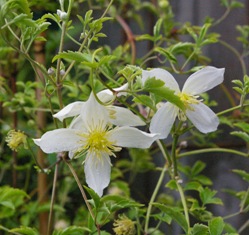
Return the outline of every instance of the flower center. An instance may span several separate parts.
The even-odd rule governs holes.
[[[188,109],[192,109],[193,111],[193,107],[191,107],[191,104],[197,104],[201,101],[197,100],[199,97],[200,96],[196,96],[188,94],[182,92],[177,95],[179,96],[181,100],[184,104],[187,110]]]
[[[185,108],[190,110],[193,111],[194,111],[193,105],[192,107],[191,104],[197,104],[201,101],[196,99],[200,98],[198,97],[200,96],[196,96],[188,94],[181,92],[177,95],[181,98],[180,99],[184,104]],[[186,116],[184,112],[181,110],[180,109],[178,113],[178,117],[181,121],[185,121],[186,120]]]
[[[83,152],[88,152],[95,154],[97,158],[98,156],[100,159],[103,154],[106,154],[110,156],[112,155],[114,156],[116,155],[112,152],[120,151],[121,149],[120,147],[116,147],[114,142],[109,140],[110,131],[109,130],[109,126],[104,127],[101,125],[95,127],[91,129],[87,132],[80,135],[85,138],[85,144],[82,148]]]

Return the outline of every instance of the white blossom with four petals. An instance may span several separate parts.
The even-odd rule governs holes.
[[[40,139],[35,139],[34,142],[46,153],[61,152],[68,151],[70,159],[71,158],[78,154],[86,154],[86,158],[84,162],[84,167],[87,185],[91,188],[101,197],[103,193],[103,189],[107,187],[110,181],[111,164],[110,160],[110,156],[115,156],[115,152],[120,151],[122,147],[141,148],[149,148],[156,138],[157,140],[157,134],[151,134],[141,131],[136,128],[132,127],[126,125],[126,122],[122,123],[122,117],[115,121],[115,113],[116,109],[112,109],[112,113],[110,116],[110,107],[108,108],[98,103],[93,94],[91,94],[88,100],[81,105],[79,116],[74,119],[68,128],[62,128],[46,132]],[[119,126],[113,127],[113,123],[118,122]]]
[[[196,72],[189,77],[186,81],[181,92],[178,84],[174,78],[168,71],[158,68],[153,69],[149,71],[143,70],[142,73],[142,82],[145,83],[146,79],[154,77],[161,80],[165,82],[165,86],[175,91],[175,94],[178,95],[183,102],[186,110],[184,112],[175,105],[171,103],[167,102],[162,105],[157,111],[153,117],[151,121],[150,128],[150,133],[160,133],[160,139],[166,138],[170,132],[174,122],[178,115],[179,119],[185,121],[187,117],[198,130],[203,133],[208,133],[216,130],[219,124],[219,120],[215,113],[208,107],[199,100],[198,101],[199,96],[198,95],[207,91],[218,85],[223,82],[224,72],[224,68],[219,69],[211,66],[208,66]]]

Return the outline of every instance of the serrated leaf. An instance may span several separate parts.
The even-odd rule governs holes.
[[[149,96],[145,95],[137,95],[137,97],[136,97],[132,100],[136,103],[138,103],[143,104],[143,105],[152,109],[154,109],[154,103],[153,101]]]
[[[146,79],[144,86],[145,89],[159,88],[164,86],[165,84],[165,82],[160,79],[155,79],[157,78],[154,77]]]
[[[217,191],[209,189],[210,188],[203,188],[200,192],[200,197],[202,201],[203,205],[210,204],[218,204],[222,205],[223,204],[220,198],[213,197],[216,195]]]
[[[153,203],[154,206],[158,208],[163,212],[171,217],[174,221],[178,223],[183,230],[187,233],[188,231],[188,225],[186,219],[181,210],[177,207],[171,207],[161,204],[157,203]]]
[[[193,235],[210,235],[208,229],[209,228],[205,225],[201,224],[195,224],[193,228],[192,229],[190,234]]]
[[[175,95],[175,91],[165,86],[163,81],[159,79],[154,78],[151,78],[147,79],[144,85],[144,90],[152,93],[163,98],[179,107],[179,108],[184,110],[185,108],[185,107],[179,96]]]
[[[210,235],[221,235],[225,224],[224,223],[223,219],[221,217],[217,217],[215,218],[210,221],[209,222],[208,224]]]

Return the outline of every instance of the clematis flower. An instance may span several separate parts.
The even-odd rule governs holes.
[[[134,114],[128,109],[121,107],[113,106],[110,105],[105,107],[109,110],[110,118],[111,118],[110,122],[115,125],[122,126],[126,125],[129,126],[141,126],[146,124],[139,118],[139,117]],[[53,116],[61,121],[63,121],[65,118],[77,116],[80,114],[85,102],[81,101],[76,101],[66,106]],[[98,93],[97,94],[98,98],[104,103],[106,103],[112,100],[114,96],[112,91],[108,89],[103,90]],[[122,92],[122,90],[126,90],[128,86],[128,82],[122,86],[118,88],[114,88],[113,90],[120,93],[117,94],[118,98],[119,97],[123,95],[126,95],[126,92]]]
[[[86,177],[86,181],[89,187],[93,189],[101,197],[103,193],[103,189],[107,187],[110,181],[111,163],[110,156],[115,156],[115,152],[121,151],[122,147],[143,148],[149,148],[153,141],[157,138],[157,134],[150,134],[128,126],[115,127],[109,122],[111,120],[108,109],[104,106],[99,104],[96,100],[93,94],[91,94],[88,100],[83,105],[81,113],[77,118],[73,120],[69,128],[62,128],[46,132],[40,139],[35,139],[34,142],[46,153],[69,151],[69,157],[72,158],[78,155],[86,154],[86,158],[84,162],[84,168]]]
[[[178,107],[171,103],[167,102],[162,105],[157,111],[153,117],[151,121],[150,128],[151,133],[160,133],[160,139],[166,138],[170,132],[170,131],[177,116],[181,121],[185,121],[187,117],[192,123],[200,132],[204,133],[208,133],[216,130],[219,124],[219,120],[215,113],[200,100],[198,95],[207,91],[218,85],[223,82],[224,68],[219,69],[211,66],[207,66],[191,75],[186,81],[183,87],[182,91],[180,91],[179,85],[171,74],[165,70],[158,68],[147,71],[143,70],[142,75],[142,82],[144,83],[148,78],[153,77],[160,79],[165,82],[165,86],[169,87],[170,89],[175,90],[175,94],[179,96],[185,106],[185,111],[180,110]]]

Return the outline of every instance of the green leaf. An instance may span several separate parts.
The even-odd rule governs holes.
[[[63,52],[56,55],[52,60],[52,62],[53,62],[60,58],[60,59],[64,59],[71,60],[79,62],[92,62],[92,58],[91,55],[85,53],[70,51],[66,51],[68,52]]]
[[[165,49],[160,47],[158,47],[154,49],[157,53],[158,52],[167,58],[170,62],[175,63],[177,62],[177,59],[176,58],[169,49]]]
[[[165,185],[168,189],[169,188],[172,190],[177,190],[177,185],[175,180],[171,180]]]
[[[142,104],[147,107],[151,108],[153,110],[155,109],[153,100],[148,96],[146,95],[138,95],[132,100],[136,103],[138,103]]]
[[[106,195],[100,199],[101,201],[101,203],[105,203],[106,207],[108,208],[111,213],[121,209],[128,208],[132,208],[139,207],[143,206],[143,205],[132,200],[128,198],[118,195]]]
[[[192,229],[190,234],[193,235],[210,235],[208,229],[209,228],[205,225],[201,224],[195,224],[193,228]]]
[[[4,186],[0,188],[0,218],[6,218],[12,216],[15,212],[17,208],[18,207],[23,204],[24,198],[29,196],[25,193],[25,192],[19,189],[8,187],[10,186]]]
[[[244,180],[248,182],[249,182],[249,173],[245,172],[247,171],[235,169],[231,171],[233,171],[233,172],[241,176],[243,179]]]
[[[172,218],[168,215],[164,213],[162,213],[158,214],[152,215],[153,217],[160,221],[166,222],[167,224],[171,224],[172,220]]]
[[[196,176],[197,175],[205,169],[206,165],[206,164],[201,161],[197,161],[191,169],[191,172],[192,176]]]
[[[217,217],[215,218],[210,221],[209,222],[208,224],[210,235],[221,235],[225,224],[224,223],[223,219],[221,217]]]
[[[186,190],[193,190],[200,191],[201,185],[199,182],[192,181],[187,183],[186,184],[184,188]]]
[[[188,225],[186,219],[181,210],[177,207],[171,207],[161,204],[157,203],[153,203],[154,206],[158,208],[163,212],[168,215],[176,222],[180,225],[183,230],[187,233],[188,229]]]
[[[200,46],[202,44],[207,33],[208,28],[212,25],[208,23],[206,25],[205,23],[201,29],[200,34],[200,35],[197,42]]]
[[[96,192],[92,189],[85,186],[84,187],[87,191],[91,197],[93,199],[94,203],[96,209],[99,208],[100,202],[100,198]]]
[[[237,127],[238,127],[244,131],[245,132],[249,133],[249,124],[245,122],[240,122],[233,125]]]
[[[200,197],[203,203],[203,205],[210,204],[218,204],[222,205],[223,204],[220,198],[213,197],[216,195],[217,191],[209,189],[210,188],[203,188],[200,192]]]
[[[234,90],[241,94],[243,94],[243,89],[242,89],[238,87],[233,87]]]
[[[243,87],[243,83],[239,80],[232,80],[232,83],[236,84],[238,86]]]
[[[147,79],[144,85],[144,90],[148,92],[150,92],[163,98],[179,107],[180,109],[184,110],[185,108],[185,107],[179,96],[175,95],[175,91],[170,89],[171,88],[166,87],[166,83],[164,86],[164,82],[162,80],[154,78],[150,78],[148,79]]]
[[[153,33],[155,37],[158,37],[160,34],[160,32],[163,20],[164,19],[160,18],[159,19],[156,23],[153,29]]]
[[[242,139],[247,143],[249,142],[249,134],[246,133],[241,131],[234,131],[230,133],[230,134],[238,137]]]
[[[85,234],[84,231],[90,232],[92,231],[85,227],[73,226],[71,226],[67,228],[62,230],[55,231],[54,230],[53,235],[80,235]]]
[[[26,235],[37,235],[39,234],[37,230],[33,228],[22,226],[19,228],[15,228],[8,231],[10,232]]]

